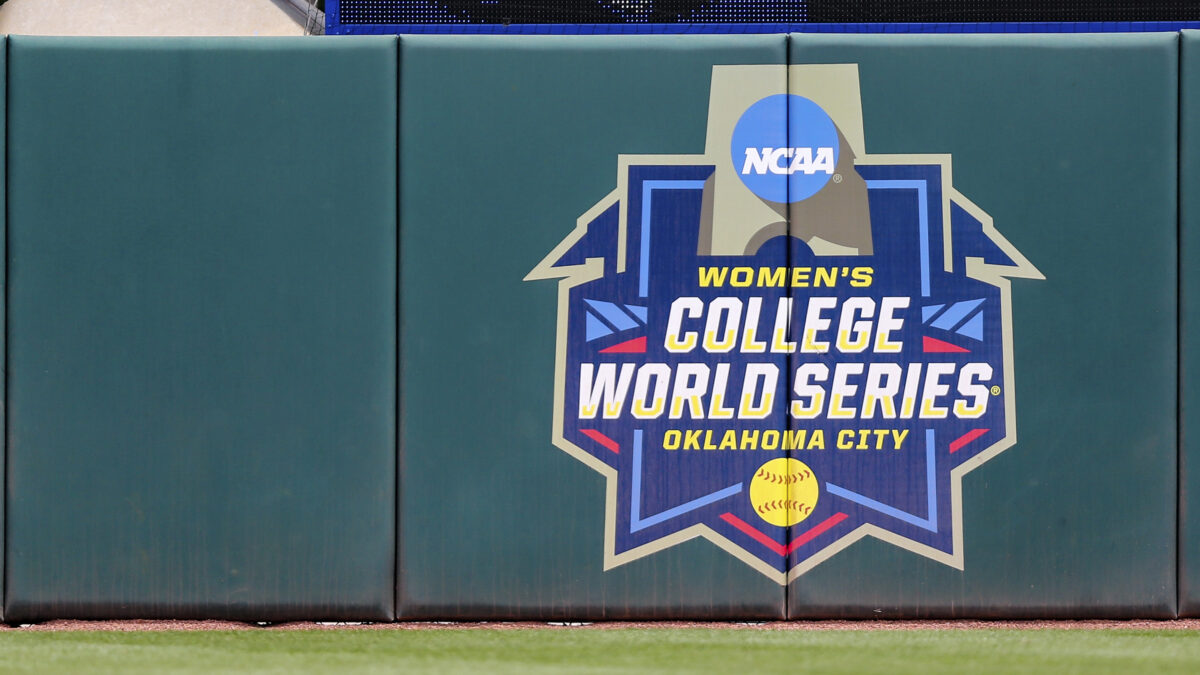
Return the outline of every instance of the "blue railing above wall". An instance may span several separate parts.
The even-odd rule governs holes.
[[[876,23],[834,24],[590,24],[337,24],[334,16],[327,13],[326,35],[426,34],[542,34],[575,35],[602,34],[606,35],[629,34],[751,34],[774,33],[947,34],[1089,33],[1170,32],[1187,29],[1200,29],[1200,21],[1130,22],[1021,22],[880,24]]]
[[[655,3],[627,3],[621,10],[618,3],[597,3],[612,15],[606,19],[599,10],[586,20],[549,22],[569,15],[559,6],[555,13],[523,7],[517,17],[544,16],[548,22],[531,23],[505,20],[502,2],[440,2],[433,0],[402,0],[365,2],[361,0],[325,0],[326,33],[331,35],[396,34],[645,34],[850,33],[860,34],[1025,33],[1161,32],[1200,28],[1200,10],[1181,9],[1106,9],[1104,0],[1097,0],[1095,10],[1089,14],[1057,14],[1043,12],[1029,16],[1118,17],[1173,17],[1181,20],[1032,21],[920,21],[832,22],[812,19],[807,2],[762,2],[749,9],[740,6],[687,15],[681,20],[662,22],[663,13],[631,9]],[[958,16],[944,12],[934,14],[915,12],[906,15],[916,18],[928,16]],[[1010,16],[998,8],[990,16]],[[723,4],[717,0],[707,7],[711,8]]]

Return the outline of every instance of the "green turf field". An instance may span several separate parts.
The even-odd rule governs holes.
[[[1200,633],[1183,630],[989,630],[836,632],[697,629],[647,629],[499,630],[451,630],[219,631],[183,632],[0,632],[0,672],[331,672],[546,673],[563,671],[605,673],[654,671],[676,673],[718,672],[751,675],[759,673],[922,673],[1002,672],[1019,673],[1147,673],[1200,671]]]

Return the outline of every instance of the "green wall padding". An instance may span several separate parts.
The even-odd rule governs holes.
[[[1200,615],[1200,522],[1200,436],[1200,311],[1200,178],[1200,31],[1184,31],[1181,36],[1180,114],[1180,386],[1179,575],[1179,611],[1181,616],[1194,617]]]
[[[6,234],[7,371],[4,619],[205,617],[257,620],[1000,617],[1172,617],[1199,613],[1200,541],[1188,519],[1200,509],[1191,469],[1193,298],[1200,295],[1193,257],[1195,158],[1200,151],[1200,33],[1173,34],[979,36],[451,36],[254,40],[12,38],[8,45]],[[853,64],[862,105],[864,166],[902,155],[948,155],[954,189],[978,208],[1045,279],[1013,278],[1010,288],[1015,443],[961,479],[959,564],[872,536],[833,548],[781,586],[752,540],[688,538],[613,564],[605,477],[556,445],[554,420],[559,287],[539,265],[618,184],[619,155],[724,157],[705,145],[714,65]],[[643,516],[687,496],[647,492]],[[800,539],[809,524],[789,526],[767,549]]]
[[[396,177],[396,40],[70,39],[20,37],[11,40],[10,195],[10,393],[6,618],[17,621],[72,617],[203,617],[272,620],[295,618],[389,619],[394,616]]]
[[[713,64],[784,64],[785,36],[645,37],[406,37],[401,38],[401,390],[401,443],[398,612],[402,618],[616,618],[629,617],[776,618],[785,615],[782,587],[705,539],[693,539],[605,571],[605,479],[551,443],[558,283],[522,280],[574,229],[577,218],[617,187],[618,154],[703,153]]]
[[[870,537],[858,542],[788,585],[790,617],[1172,617],[1176,608],[1176,304],[1177,36],[1173,34],[1075,36],[793,36],[789,55],[793,63],[857,63],[860,71],[866,147],[870,153],[947,153],[953,156],[953,186],[994,218],[994,225],[1046,278],[1011,283],[1016,389],[1016,444],[965,476],[962,483],[963,569],[958,570]]]
[[[7,36],[0,39],[0,61],[5,77],[0,77],[0,118],[7,126]],[[0,191],[0,232],[5,232],[7,213],[7,191]],[[0,424],[6,424],[8,407],[5,397],[7,389],[4,395],[0,395]],[[6,349],[7,329],[4,319],[0,319],[0,346]],[[4,591],[4,579],[6,575],[4,559],[0,559],[0,598]],[[4,273],[4,282],[0,283],[0,288],[5,289],[2,302],[7,303],[7,275]],[[0,180],[6,180],[6,162],[0,162]],[[7,136],[0,143],[0,150],[7,158]],[[4,518],[5,500],[0,499],[0,523]],[[0,271],[4,270],[7,263],[7,253],[0,258]],[[4,469],[0,469],[0,480],[5,480]],[[4,619],[4,609],[0,606],[0,619]],[[0,244],[0,250],[4,250],[7,244]],[[0,526],[0,538],[5,534]]]

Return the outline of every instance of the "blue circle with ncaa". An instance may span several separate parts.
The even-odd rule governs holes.
[[[731,158],[734,169],[748,189],[761,198],[772,202],[791,203],[804,200],[818,193],[833,177],[840,150],[840,140],[836,126],[828,114],[812,100],[798,95],[776,94],[762,99],[753,104],[742,114],[734,128],[731,141]]]

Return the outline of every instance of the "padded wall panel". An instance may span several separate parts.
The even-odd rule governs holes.
[[[110,40],[19,38],[12,40],[11,205],[10,407],[6,608],[8,619],[22,621],[60,617],[219,617],[267,620],[296,618],[391,619],[394,599],[396,54],[395,38],[352,40]]]
[[[0,69],[4,74],[0,79],[0,123],[6,124],[7,86],[7,36],[0,41]],[[0,192],[0,232],[4,232],[7,210],[7,194]],[[7,259],[7,255],[0,255],[0,275],[5,281],[0,281],[0,288],[6,289],[6,278],[3,272]],[[4,395],[0,394],[0,425],[5,423],[7,412],[7,406],[4,402]],[[4,348],[7,332],[4,328],[4,318],[0,318],[0,348]],[[0,558],[0,598],[3,593],[4,561]],[[0,180],[5,180],[6,166],[4,161],[0,161]],[[0,156],[7,157],[7,152],[3,150],[7,139],[0,139]],[[0,499],[0,522],[4,521],[4,500]],[[0,484],[4,484],[4,469],[0,467]],[[7,290],[5,290],[0,303],[7,302]],[[0,251],[4,251],[5,243],[0,243]],[[3,619],[3,608],[0,606],[0,619]],[[0,538],[4,534],[0,525]]]
[[[790,617],[1070,616],[1169,617],[1175,613],[1176,385],[1176,120],[1177,36],[1172,34],[1077,36],[792,36],[792,63],[858,63],[867,153],[876,154],[947,153],[953,156],[953,187],[994,219],[995,228],[1045,276],[1045,280],[1015,279],[1011,282],[1011,326],[1015,366],[1015,434],[1016,444],[964,476],[961,484],[962,570],[871,536],[855,542],[789,585]]]
[[[1192,617],[1200,615],[1200,31],[1184,31],[1181,36],[1180,111],[1180,294],[1180,402],[1179,589],[1180,615]]]
[[[694,538],[606,569],[606,482],[600,473],[552,443],[558,294],[556,280],[522,281],[575,227],[577,219],[617,187],[618,154],[703,153],[713,64],[784,64],[784,36],[555,38],[405,36],[401,40],[401,441],[398,608],[401,617],[455,617],[459,618],[782,617],[783,587],[703,538]],[[617,324],[636,322],[632,315],[616,319]]]

